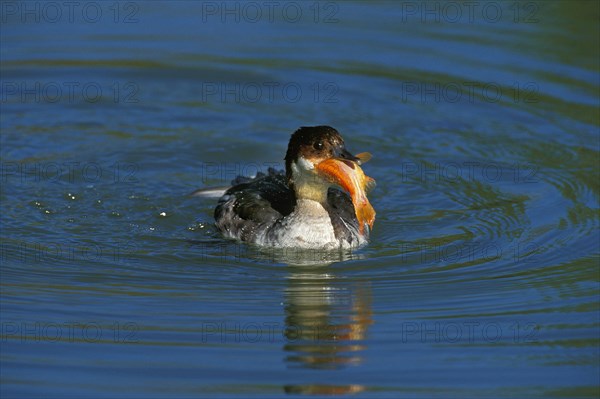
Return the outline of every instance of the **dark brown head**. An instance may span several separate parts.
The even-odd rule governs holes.
[[[329,126],[316,126],[312,127],[302,127],[293,133],[290,139],[285,159],[286,163],[286,176],[291,185],[294,181],[294,175],[302,171],[314,169],[314,166],[326,159],[335,157],[351,161],[360,162],[360,160],[346,150],[343,139],[337,130]]]

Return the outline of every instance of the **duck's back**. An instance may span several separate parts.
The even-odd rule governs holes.
[[[232,182],[233,187],[229,188],[220,199],[214,214],[217,228],[227,236],[245,241],[254,242],[258,233],[270,228],[276,221],[290,214],[293,210],[295,203],[295,195],[288,185],[284,174],[270,168],[267,174],[259,174],[254,179],[239,177]]]

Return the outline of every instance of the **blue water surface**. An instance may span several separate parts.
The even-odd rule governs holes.
[[[432,2],[409,1],[257,2],[49,2],[5,1],[0,4],[1,254],[0,393],[3,398],[94,397],[171,398],[175,397],[262,398],[305,395],[403,398],[598,397],[600,390],[599,222],[600,6],[590,1]],[[282,168],[289,135],[299,126],[329,124],[342,132],[350,151],[374,154],[363,170],[378,181],[370,199],[378,214],[368,247],[348,253],[263,249],[224,239],[212,224],[216,200],[189,196],[197,188],[226,186],[234,177]]]

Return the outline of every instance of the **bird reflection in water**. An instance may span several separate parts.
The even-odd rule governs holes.
[[[285,359],[290,367],[302,367],[316,369],[336,369],[360,364],[362,360],[361,352],[367,348],[365,343],[369,326],[373,324],[370,287],[363,281],[349,281],[336,277],[332,272],[330,267],[298,266],[290,266],[288,285],[285,291],[285,329],[286,342],[284,349],[288,354]],[[344,394],[360,392],[365,389],[359,384],[338,385],[308,384],[306,385],[289,385],[284,388],[287,393],[322,394]]]
[[[325,370],[329,370],[358,365],[362,362],[361,352],[366,349],[366,340],[369,326],[373,324],[370,287],[368,282],[363,280],[351,280],[334,274],[332,263],[359,259],[363,256],[346,250],[341,252],[276,248],[247,247],[246,257],[262,261],[287,264],[289,273],[287,287],[284,292],[285,326],[285,359],[289,366]],[[362,392],[366,389],[363,385],[357,384],[338,385],[320,384],[302,384],[283,386],[286,393],[295,394],[339,395]]]

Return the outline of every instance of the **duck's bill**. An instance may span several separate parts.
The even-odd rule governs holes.
[[[371,205],[367,197],[367,193],[375,184],[375,180],[365,175],[358,163],[340,158],[331,158],[319,163],[316,167],[318,173],[331,182],[336,184],[349,193],[352,200],[359,225],[360,232],[363,233],[365,224],[372,228],[375,218],[375,211]],[[363,153],[356,156],[359,160],[362,155],[366,159],[363,163],[370,159],[370,154]],[[363,155],[368,154],[368,158]]]

